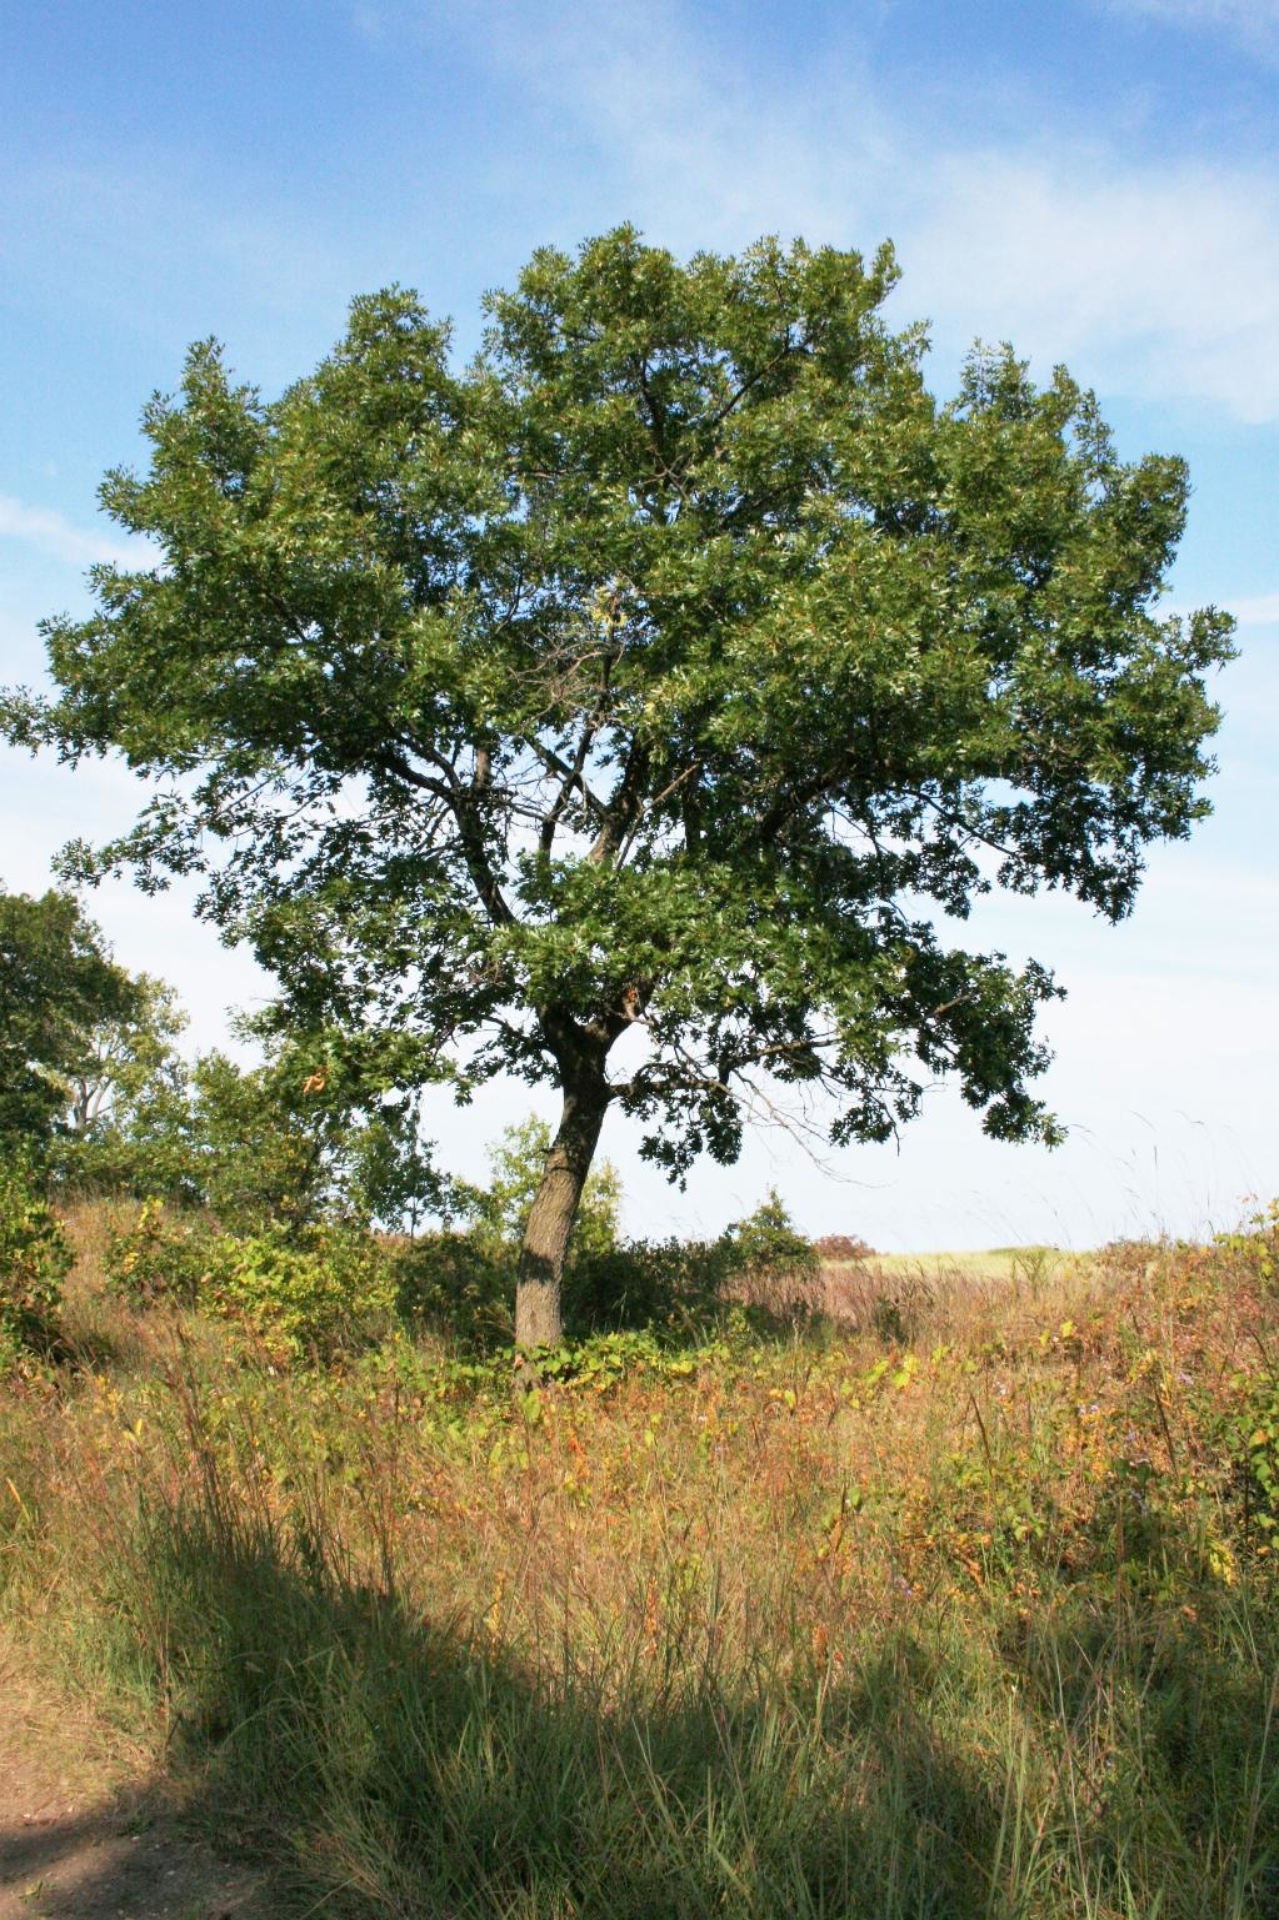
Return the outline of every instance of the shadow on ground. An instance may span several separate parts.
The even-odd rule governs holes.
[[[145,1555],[151,1594],[148,1616],[165,1630],[153,1652],[176,1704],[171,1764],[188,1812],[211,1836],[229,1835],[292,1876],[275,1897],[330,1915],[573,1916],[575,1920],[689,1920],[711,1915],[858,1920],[989,1920],[1001,1870],[1001,1798],[970,1760],[952,1750],[925,1708],[932,1679],[923,1653],[900,1636],[850,1682],[817,1675],[736,1681],[730,1690],[707,1672],[635,1680],[625,1649],[614,1649],[595,1674],[565,1659],[553,1674],[534,1677],[492,1647],[417,1617],[396,1593],[363,1586],[319,1539],[219,1505],[154,1517]],[[21,1868],[34,1876],[60,1836],[32,1839]],[[265,1911],[189,1904],[174,1914]]]
[[[188,1832],[146,1792],[133,1791],[71,1810],[0,1814],[0,1920],[135,1920],[264,1920],[284,1910],[267,1898],[260,1875],[218,1859],[208,1846]]]

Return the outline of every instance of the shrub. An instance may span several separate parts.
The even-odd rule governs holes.
[[[277,1363],[304,1359],[329,1360],[340,1351],[378,1338],[394,1317],[397,1301],[397,1267],[387,1248],[365,1233],[339,1227],[315,1227],[302,1237],[290,1237],[278,1230],[226,1240],[227,1261],[211,1287],[210,1304],[217,1313],[241,1324]]]
[[[108,1288],[135,1307],[146,1308],[164,1302],[187,1306],[196,1305],[204,1289],[226,1266],[233,1243],[205,1215],[174,1216],[154,1196],[144,1202],[130,1228],[110,1231],[104,1263]]]
[[[726,1281],[736,1269],[734,1251],[725,1239],[710,1243],[684,1242],[674,1238],[662,1242],[635,1241],[571,1254],[564,1281],[565,1325],[575,1334],[638,1328],[676,1321],[683,1323],[712,1316],[721,1302]]]
[[[638,1241],[609,1244],[603,1235],[580,1246],[575,1238],[564,1274],[564,1313],[566,1329],[573,1337],[677,1323],[682,1326],[713,1318],[722,1301],[725,1280],[734,1269],[733,1253],[726,1242]],[[474,1227],[469,1233],[443,1231],[389,1246],[395,1269],[397,1311],[411,1331],[437,1333],[464,1347],[483,1350],[511,1338],[518,1257],[517,1248]]]
[[[875,1248],[858,1236],[840,1233],[835,1233],[820,1237],[812,1243],[813,1251],[821,1262],[829,1264],[848,1264],[859,1263],[874,1256]]]
[[[517,1255],[552,1144],[551,1128],[539,1117],[532,1116],[507,1128],[489,1154],[490,1180],[486,1189],[473,1188],[461,1182],[455,1184],[454,1197],[462,1200],[472,1220],[471,1235],[493,1253],[506,1249]],[[571,1252],[596,1253],[611,1251],[618,1243],[621,1190],[616,1168],[606,1161],[592,1169],[586,1180],[572,1234]]]
[[[466,1230],[428,1234],[396,1249],[399,1312],[411,1327],[442,1333],[466,1346],[482,1348],[512,1337],[519,1250],[552,1141],[550,1127],[535,1116],[507,1129],[489,1154],[491,1178],[485,1190],[456,1182],[452,1196],[469,1222]],[[573,1230],[564,1279],[565,1324],[575,1332],[598,1327],[631,1326],[650,1316],[636,1305],[641,1299],[665,1300],[665,1292],[648,1271],[643,1251],[619,1245],[620,1182],[614,1168],[606,1161],[589,1175]]]
[[[725,1236],[735,1250],[740,1270],[748,1274],[766,1275],[815,1271],[817,1264],[817,1255],[813,1246],[795,1227],[775,1188],[770,1190],[767,1197],[750,1217],[730,1225]]]
[[[141,1309],[163,1303],[200,1307],[240,1325],[279,1363],[310,1357],[325,1360],[382,1332],[396,1312],[398,1277],[395,1250],[359,1229],[332,1225],[311,1227],[300,1233],[277,1226],[255,1235],[224,1233],[205,1215],[173,1216],[154,1198],[144,1203],[130,1228],[110,1234],[105,1262],[108,1288]]]
[[[767,1197],[751,1216],[730,1226],[723,1237],[726,1267],[737,1292],[750,1304],[790,1319],[808,1313],[812,1306],[812,1284],[821,1263],[812,1245],[795,1227],[776,1190],[771,1188]]]
[[[465,1347],[485,1348],[498,1338],[508,1343],[512,1333],[517,1259],[513,1249],[472,1232],[440,1231],[388,1247],[394,1270],[396,1305],[400,1317],[412,1331],[444,1334]]]
[[[39,1193],[30,1164],[19,1158],[0,1166],[0,1372],[9,1372],[28,1354],[48,1354],[58,1338],[62,1283],[74,1261],[62,1224]]]
[[[1242,1228],[1216,1235],[1214,1244],[1233,1257],[1242,1269],[1264,1283],[1272,1283],[1279,1272],[1279,1200],[1271,1200],[1268,1205],[1252,1214]]]

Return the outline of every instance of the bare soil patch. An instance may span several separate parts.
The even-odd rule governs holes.
[[[156,1782],[147,1754],[125,1746],[83,1708],[58,1697],[30,1672],[18,1645],[0,1636],[0,1920],[269,1920],[285,1910],[270,1899],[260,1875],[223,1860],[189,1831]]]

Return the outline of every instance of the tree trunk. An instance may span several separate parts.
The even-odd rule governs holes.
[[[561,1344],[562,1336],[561,1288],[566,1252],[608,1104],[609,1089],[602,1072],[584,1072],[565,1087],[561,1119],[528,1220],[520,1256],[516,1302],[515,1343],[520,1352]]]

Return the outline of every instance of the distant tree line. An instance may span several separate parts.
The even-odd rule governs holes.
[[[356,1039],[273,1032],[246,1018],[236,1022],[239,1038],[259,1041],[260,1063],[245,1066],[218,1049],[186,1059],[177,1045],[188,1021],[172,987],[147,973],[131,974],[112,957],[102,934],[72,895],[52,890],[40,897],[0,891],[0,1149],[8,1162],[21,1157],[63,1194],[153,1196],[180,1207],[207,1208],[231,1227],[272,1222],[303,1227],[334,1211],[362,1220],[412,1225],[440,1203],[442,1185],[418,1134],[418,1099],[396,1087],[391,1050],[384,1040],[376,1050]]]

